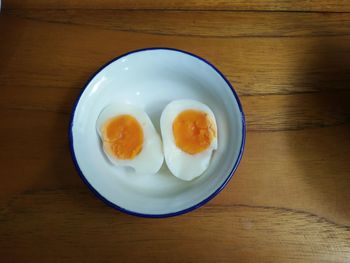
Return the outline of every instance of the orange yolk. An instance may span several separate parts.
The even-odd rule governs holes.
[[[211,145],[212,139],[216,136],[215,132],[215,128],[207,113],[195,110],[185,110],[178,115],[175,119],[172,126],[176,146],[185,152],[193,155],[201,152],[207,149]]]
[[[106,122],[103,128],[103,138],[104,144],[108,151],[115,155],[119,159],[126,160],[135,158],[142,150],[143,140],[143,132],[142,128],[140,124],[133,116],[129,115],[120,115]]]

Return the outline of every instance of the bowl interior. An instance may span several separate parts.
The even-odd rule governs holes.
[[[93,189],[111,203],[130,212],[145,215],[164,215],[171,214],[186,210],[203,202],[223,187],[232,171],[238,163],[243,145],[243,118],[237,101],[230,87],[217,71],[204,61],[196,57],[180,51],[164,49],[150,49],[127,54],[114,61],[97,73],[87,85],[78,102],[73,116],[71,135],[73,153],[83,176]],[[157,174],[137,174],[130,168],[115,167],[105,158],[96,129],[96,119],[103,108],[112,102],[123,101],[142,107],[149,115],[159,133],[159,122],[162,111],[169,102],[177,99],[195,99],[208,105],[215,114],[218,127],[218,149],[213,155],[211,163],[207,171],[200,177],[190,182],[181,181],[171,174],[165,163]]]

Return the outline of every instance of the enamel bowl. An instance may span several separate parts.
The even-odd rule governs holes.
[[[184,51],[166,48],[148,48],[127,53],[114,59],[102,67],[87,83],[77,101],[72,113],[69,135],[72,157],[79,174],[88,187],[102,200],[112,207],[129,214],[147,217],[163,217],[179,215],[197,208],[209,201],[223,189],[234,173],[242,157],[245,139],[245,123],[243,111],[237,95],[228,81],[220,71],[207,61],[195,55]],[[109,104],[119,100],[142,107],[148,114],[160,135],[159,124],[160,116],[165,106],[170,102],[178,99],[195,99],[208,105],[214,113],[216,118],[218,131],[218,149],[214,153],[209,167],[204,174],[190,182],[182,181],[171,174],[165,163],[157,174],[136,174],[132,168],[113,166],[104,155],[99,137],[96,131],[96,121],[102,109]]]

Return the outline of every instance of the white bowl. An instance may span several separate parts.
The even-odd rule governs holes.
[[[237,95],[228,81],[220,71],[207,61],[195,55],[184,51],[167,48],[150,48],[130,52],[114,59],[105,65],[89,80],[77,101],[72,113],[70,132],[70,144],[73,160],[81,178],[98,197],[114,208],[133,215],[149,217],[164,217],[182,214],[197,208],[207,202],[221,191],[229,181],[238,166],[243,153],[245,138],[245,123],[243,111]],[[104,155],[96,129],[96,120],[102,109],[109,104],[115,101],[123,101],[142,107],[149,115],[159,133],[159,121],[162,110],[171,101],[177,99],[195,99],[208,105],[215,114],[218,128],[218,149],[214,153],[208,170],[198,178],[190,182],[182,181],[173,176],[164,163],[160,171],[156,175],[142,174],[137,174],[131,169],[113,166]]]

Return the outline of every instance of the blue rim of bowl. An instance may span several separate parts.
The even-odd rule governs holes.
[[[111,207],[115,209],[130,215],[147,218],[163,218],[181,215],[192,211],[202,206],[215,197],[218,193],[222,191],[233,176],[242,158],[245,144],[246,134],[246,127],[245,118],[241,103],[238,96],[233,87],[221,71],[216,68],[212,63],[196,55],[189,52],[178,49],[165,47],[151,47],[149,48],[138,49],[123,54],[106,63],[95,72],[86,83],[84,87],[75,102],[71,113],[69,127],[69,145],[72,159],[76,169],[81,179],[96,196],[98,198]],[[191,56],[204,62],[216,71],[225,81],[232,92],[238,105],[241,114],[242,128],[242,139],[239,154],[230,172],[221,186],[206,198],[200,202],[194,205],[182,210],[174,212],[162,214],[148,214],[132,211],[114,204],[103,196],[88,182],[80,168],[76,158],[73,144],[73,124],[76,108],[82,95],[90,83],[95,77],[95,76],[112,63],[124,57],[134,53],[149,51],[153,50],[168,50],[182,53]]]

